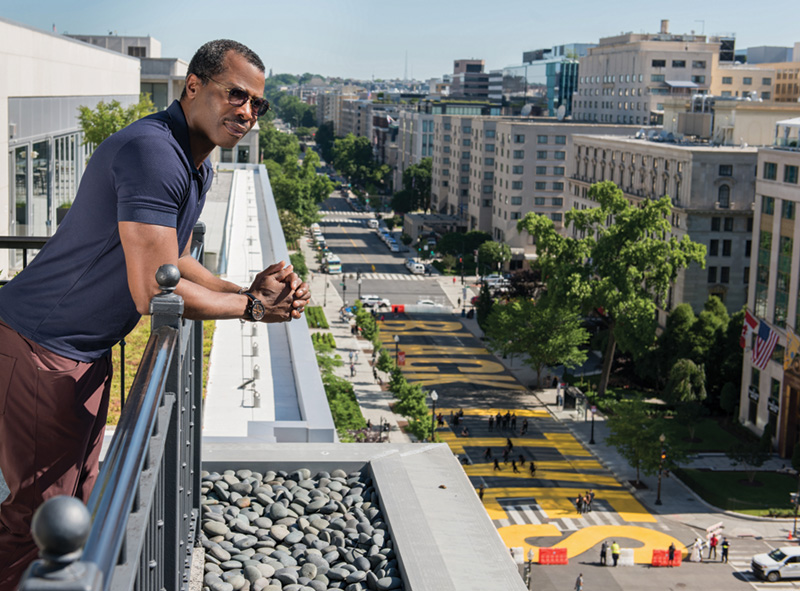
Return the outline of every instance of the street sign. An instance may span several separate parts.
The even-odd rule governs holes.
[[[590,409],[593,415],[594,414],[597,412],[597,407],[596,405],[592,405],[590,408]]]
[[[405,352],[399,350],[398,355],[398,365],[400,366],[404,366],[405,364]]]

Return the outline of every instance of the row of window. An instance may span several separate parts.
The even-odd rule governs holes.
[[[798,184],[798,165],[783,164],[783,183]],[[765,160],[762,171],[762,178],[766,180],[777,180],[778,176],[778,164],[773,162],[766,162]]]
[[[666,67],[667,63],[667,59],[653,59],[651,62],[651,66],[655,68],[661,68]],[[692,69],[706,69],[707,62],[703,60],[693,60],[692,63]],[[671,65],[672,68],[686,68],[686,60],[672,60]]]
[[[789,220],[794,220],[796,206],[795,202],[787,200],[781,200],[781,218]],[[775,211],[775,197],[764,196],[762,200],[762,213],[768,215],[774,215]]]
[[[730,266],[724,266],[719,267],[713,266],[709,266],[707,270],[708,275],[707,279],[708,283],[713,284],[719,283],[724,284],[730,284]],[[749,267],[744,267],[743,271],[742,284],[749,284]]]
[[[733,78],[724,76],[722,79],[722,85],[733,85]],[[765,77],[761,79],[761,84],[765,86],[770,86],[772,83],[772,79],[769,77]],[[742,77],[742,85],[752,85],[752,77]]]
[[[586,88],[584,89],[579,89],[577,93],[578,95],[589,96],[615,96],[615,89],[611,88],[596,89]],[[642,96],[642,87],[637,88],[622,88],[616,89],[616,95],[621,97],[624,96]]]

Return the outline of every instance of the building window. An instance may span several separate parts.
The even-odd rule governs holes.
[[[546,170],[546,166],[537,166],[535,170],[537,175],[543,175],[547,174]]]
[[[757,256],[756,288],[755,301],[755,307],[754,311],[756,316],[765,317],[767,309],[767,294],[770,276],[770,265],[772,237],[772,233],[767,231],[761,230],[759,240]]]
[[[718,256],[719,248],[719,240],[714,239],[710,241],[709,246],[709,256]]]
[[[484,194],[491,193],[492,193],[492,186],[490,185],[483,185],[483,186],[482,190]]]
[[[743,77],[743,82],[742,80],[743,85],[751,85],[752,83],[752,78],[750,77]]]
[[[521,212],[511,212],[510,217],[510,219],[515,220],[521,219]]]
[[[562,151],[555,151],[554,154],[554,159],[557,160],[565,160],[566,152]],[[798,167],[794,167],[795,169]]]
[[[558,145],[565,145],[566,143],[566,136],[564,135],[559,135],[555,136],[555,143]]]
[[[651,62],[652,67],[657,68],[667,67],[666,66],[666,60],[664,59],[653,59]]]
[[[448,130],[447,131],[451,130],[451,124],[448,122],[447,122],[443,124],[444,130]]]
[[[731,85],[732,83],[732,77],[722,77],[722,84],[725,85]]]
[[[525,143],[525,135],[523,134],[514,134],[513,139],[514,143],[521,144]]]
[[[748,266],[749,267],[744,267],[743,274],[743,284],[747,285],[748,283],[749,285],[749,277],[750,267]]]
[[[718,206],[721,208],[726,208],[726,209],[730,207],[730,187],[727,185],[720,185],[718,189]]]
[[[761,99],[766,100],[771,100],[771,92],[769,91],[762,91],[761,94]]]
[[[495,130],[486,130],[485,133],[485,137],[488,138],[495,138]]]
[[[537,143],[542,144],[547,144],[548,142],[548,136],[546,135],[537,135]]]
[[[710,283],[716,283],[717,281],[717,267],[713,266],[709,266],[708,269],[708,275],[707,282]]]
[[[769,215],[774,215],[774,198],[765,196],[762,200],[762,213]]]
[[[762,178],[766,180],[777,180],[777,163],[771,162],[764,162]]]
[[[772,81],[770,77],[766,77],[762,78],[762,85],[765,86],[771,86],[772,82]]]
[[[719,168],[719,173],[718,171],[719,176],[731,177],[732,175],[732,165],[726,164],[724,165],[720,165]]]
[[[524,150],[514,150],[513,153],[513,158],[516,159],[524,159]]]
[[[536,183],[535,181],[535,189],[541,191],[547,190],[546,189],[546,182],[537,181]]]
[[[727,240],[723,240],[722,256],[729,257],[731,256],[732,246],[732,241],[729,239],[725,239]]]
[[[553,198],[552,199],[552,205],[560,207],[563,206],[563,198],[559,197],[555,197]]]
[[[732,232],[734,228],[734,218],[730,217],[725,217],[724,220],[723,231],[728,232]]]
[[[470,165],[467,163],[463,163],[462,162],[461,167],[462,172],[469,172],[470,168]]]
[[[460,176],[460,181],[462,184],[466,184],[469,183],[469,177],[463,176],[461,178]]]
[[[461,154],[461,158],[464,159],[469,159],[470,157],[470,152],[468,151],[462,151]]]
[[[522,203],[522,197],[520,196],[512,196],[511,199],[511,205],[521,205]]]
[[[692,62],[692,68],[695,69],[705,69],[706,67],[706,61],[698,61],[696,60]]]
[[[140,47],[128,46],[128,55],[132,57],[136,57],[143,58],[147,57],[146,54],[146,47]]]
[[[704,84],[705,82],[705,76],[703,75],[695,75],[691,77],[691,81],[694,83],[699,84]]]
[[[562,182],[553,182],[552,186],[553,190],[559,191],[563,191],[564,187],[564,183]]]
[[[685,60],[673,60],[672,63],[672,67],[675,68],[685,68],[686,64]]]
[[[651,82],[664,82],[665,78],[665,75],[661,74],[652,74],[651,77]]]
[[[781,210],[781,217],[789,220],[793,220],[795,216],[795,203],[787,200],[783,200]]]
[[[536,155],[537,159],[546,159],[547,157],[547,151],[537,151]]]
[[[745,257],[749,258],[751,255],[752,240],[748,239],[745,244]]]
[[[545,198],[541,197],[534,197],[534,205],[537,206],[544,206],[545,204]]]
[[[796,184],[798,183],[798,165],[784,165],[784,176],[783,180],[785,183]]]
[[[484,180],[493,180],[494,176],[494,172],[492,171],[485,171],[484,174]]]
[[[491,200],[489,199],[484,199],[483,201],[482,199],[482,204],[484,207],[488,207],[491,206]]]
[[[471,134],[472,132],[471,127],[466,126],[462,128],[462,132],[465,134]]]
[[[556,175],[563,176],[565,173],[565,168],[562,166],[557,166],[553,168],[553,174]]]
[[[563,217],[561,213],[552,213],[550,216],[553,222],[561,222]]]
[[[486,157],[484,160],[484,164],[487,166],[494,166],[494,158],[492,157]]]
[[[711,231],[720,231],[721,225],[721,218],[719,217],[712,217],[711,220]]]
[[[512,181],[511,186],[512,184],[511,188],[514,190],[522,190],[523,188],[523,182],[521,181]]]
[[[462,145],[466,147],[472,146],[471,145],[471,140],[470,138],[466,138],[462,140]]]
[[[512,166],[512,173],[515,174],[523,174],[523,166],[519,165],[514,165],[516,166]]]

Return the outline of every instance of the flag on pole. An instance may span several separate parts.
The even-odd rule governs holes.
[[[752,364],[761,370],[765,369],[778,340],[778,335],[767,323],[762,320],[759,325],[756,342],[752,352]]]
[[[791,328],[787,326],[786,330],[787,334],[787,342],[784,357],[784,370],[788,370],[800,352],[800,339]]]
[[[749,309],[746,309],[746,314],[743,325],[740,341],[740,345],[743,349],[746,348],[750,340],[750,335],[758,326],[758,320],[750,313]]]

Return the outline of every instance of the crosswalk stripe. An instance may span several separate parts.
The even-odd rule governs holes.
[[[511,507],[506,508],[506,513],[510,522],[513,524],[525,524],[525,520],[523,518],[520,514],[520,512]]]
[[[578,529],[578,528],[574,523],[573,519],[571,518],[562,518],[561,521],[563,525],[563,529],[567,531],[573,531]]]
[[[540,524],[541,522],[533,511],[529,507],[521,506],[520,509],[524,515],[528,518],[528,522],[532,524]]]

